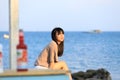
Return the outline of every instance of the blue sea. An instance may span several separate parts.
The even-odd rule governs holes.
[[[58,59],[66,61],[67,64],[72,73],[80,71],[85,71],[88,69],[94,69],[96,70],[100,68],[103,68],[107,70],[111,73],[112,79],[113,80],[120,80],[120,76],[119,78],[120,72],[120,36],[120,32],[107,32],[97,33],[79,32],[65,32],[64,51],[64,52],[63,56]],[[25,43],[28,47],[28,68],[34,68],[34,63],[37,57],[41,51],[51,40],[51,33],[49,32],[25,32]],[[3,46],[3,60],[4,68],[7,69],[9,68],[9,39],[5,39],[3,38],[3,34],[10,34],[7,32],[0,32],[0,44],[4,45]]]

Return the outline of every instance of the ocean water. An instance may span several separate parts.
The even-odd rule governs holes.
[[[78,32],[65,32],[65,39],[64,43],[65,47],[64,48],[64,52],[63,56],[58,59],[66,61],[67,64],[72,73],[74,72],[81,71],[85,71],[88,69],[95,69],[104,68],[110,72],[112,77],[112,80],[120,80],[120,76],[119,78],[120,72],[120,68],[119,70],[120,64],[120,32],[103,32],[98,34],[96,33]],[[34,63],[36,59],[41,51],[51,40],[51,33],[49,32],[25,32],[25,43],[28,47],[28,68],[34,68]],[[0,32],[0,42],[3,46],[3,58],[4,68],[7,69],[9,68],[9,39],[5,39],[3,38],[3,34],[10,34],[7,32]]]

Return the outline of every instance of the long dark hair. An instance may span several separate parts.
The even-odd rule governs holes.
[[[63,28],[57,27],[53,29],[51,33],[52,40],[54,40],[57,44],[58,46],[58,55],[59,57],[63,55],[64,47],[64,41],[59,44],[57,43],[56,34],[56,33],[60,34],[62,32],[64,35],[64,30],[62,29]]]

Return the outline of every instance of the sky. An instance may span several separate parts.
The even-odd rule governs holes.
[[[19,28],[21,28],[26,31],[50,31],[55,27],[61,27],[66,31],[90,31],[95,29],[99,29],[103,31],[120,31],[120,0],[19,0],[19,25],[18,23]],[[9,30],[9,0],[0,0],[0,31],[4,31]]]

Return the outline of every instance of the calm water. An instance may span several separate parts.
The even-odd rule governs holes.
[[[104,68],[110,72],[113,79],[114,80],[120,80],[120,76],[119,78],[120,72],[120,68],[119,70],[120,64],[120,32],[105,32],[98,34],[93,33],[77,32],[65,32],[65,43],[64,54],[61,58],[60,56],[60,60],[65,60],[72,72],[82,71],[86,71],[88,69],[93,69]],[[27,44],[28,48],[28,60],[29,60],[28,64],[28,68],[34,68],[34,62],[37,57],[42,49],[51,41],[51,37],[50,32],[25,32],[25,43]],[[3,46],[3,55],[4,67],[5,69],[9,68],[9,39],[4,39],[2,35],[8,32],[0,32],[0,42]]]

